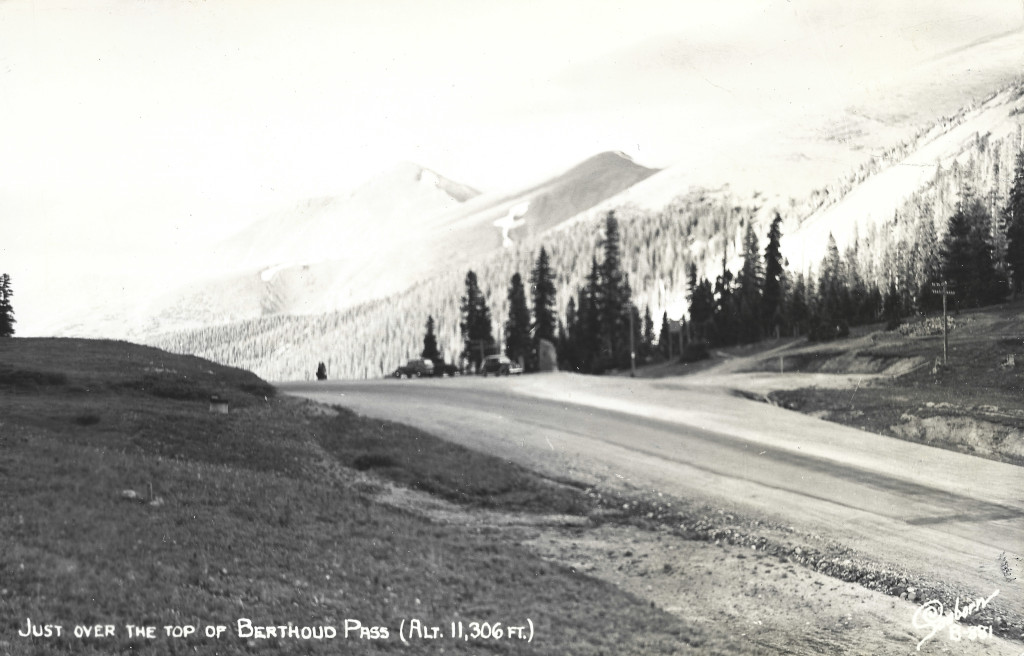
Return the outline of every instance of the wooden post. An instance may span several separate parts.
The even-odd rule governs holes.
[[[948,365],[947,355],[948,347],[947,310],[947,281],[943,280],[942,285],[943,324],[943,365],[946,366]]]
[[[947,307],[947,296],[955,294],[955,292],[949,289],[949,285],[948,281],[944,280],[940,283],[932,283],[932,294],[941,294],[942,298],[943,320],[943,364],[945,367],[948,363],[948,330]]]

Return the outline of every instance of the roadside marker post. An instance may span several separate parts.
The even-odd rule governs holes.
[[[947,296],[955,296],[955,290],[949,289],[950,283],[944,280],[940,283],[931,283],[931,294],[942,295],[943,317],[943,365],[946,366],[948,362],[947,354],[948,350],[947,302]]]

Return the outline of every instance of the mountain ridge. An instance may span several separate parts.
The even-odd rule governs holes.
[[[602,212],[614,208],[620,221],[623,266],[629,277],[638,308],[649,308],[656,320],[664,311],[674,318],[681,315],[686,291],[685,271],[690,263],[698,264],[700,275],[714,279],[724,265],[736,272],[745,225],[752,221],[763,248],[767,222],[778,210],[784,219],[781,251],[787,256],[802,254],[806,262],[793,262],[793,274],[820,261],[829,232],[835,232],[841,248],[857,250],[850,237],[859,221],[877,252],[863,252],[863,270],[876,277],[885,273],[883,259],[907,245],[886,243],[889,232],[898,232],[901,241],[914,238],[907,230],[931,207],[935,216],[927,215],[939,229],[956,198],[950,190],[960,175],[973,175],[986,190],[992,183],[992,161],[1000,162],[1003,179],[994,182],[1005,189],[1010,156],[1020,142],[1024,115],[1024,87],[1019,83],[991,95],[949,119],[941,119],[880,159],[870,158],[861,167],[803,201],[784,204],[760,193],[732,195],[727,186],[712,190],[693,188],[656,212],[621,202],[634,188],[560,223],[556,229],[518,241],[514,248],[497,250],[466,263],[474,269],[498,327],[504,322],[508,280],[513,273],[529,272],[540,246],[546,247],[556,279],[557,310],[561,315],[581,285],[592,257],[599,253]],[[160,336],[156,343],[166,348],[218,358],[242,356],[235,364],[254,368],[272,379],[299,379],[311,373],[308,362],[327,361],[334,377],[373,377],[388,372],[398,361],[417,354],[427,314],[434,316],[438,344],[450,359],[460,351],[459,302],[466,268],[453,266],[438,276],[426,279],[381,303],[367,303],[342,311],[307,318],[280,315],[208,332]],[[861,189],[879,184],[889,189],[883,207],[873,209],[871,226],[864,223]],[[886,220],[903,212],[912,218],[893,231]],[[939,169],[934,176],[914,164],[922,157]],[[238,345],[235,335],[255,335]],[[288,336],[305,334],[301,343]],[[907,168],[916,173],[910,177],[903,175]]]
[[[134,307],[105,313],[86,333],[147,339],[152,335],[278,314],[313,314],[338,311],[398,292],[423,279],[540,233],[652,175],[656,170],[639,165],[626,154],[607,151],[588,158],[556,176],[516,191],[483,193],[411,161],[398,162],[343,195],[308,198],[267,215],[211,247],[206,259],[217,273],[164,292]],[[498,224],[515,207],[529,207],[512,227]],[[77,321],[75,329],[61,333],[81,335],[85,324]]]

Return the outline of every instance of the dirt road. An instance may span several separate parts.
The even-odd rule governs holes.
[[[703,499],[718,506],[792,526],[806,534],[843,543],[858,552],[985,597],[998,589],[1000,603],[1019,617],[1024,611],[1020,566],[1024,545],[1024,478],[1021,468],[843,427],[729,394],[724,389],[694,383],[549,374],[507,379],[463,379],[305,383],[281,384],[281,390],[377,417],[409,423],[461,444],[502,456],[551,475],[671,496]]]

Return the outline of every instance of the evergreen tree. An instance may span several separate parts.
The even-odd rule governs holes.
[[[554,342],[556,334],[555,301],[556,291],[554,281],[554,274],[551,269],[548,256],[545,248],[541,247],[535,266],[531,273],[530,280],[532,294],[534,317],[534,340],[535,346],[541,338]]]
[[[1024,292],[1024,148],[1017,153],[1015,167],[1010,192],[1002,212],[1006,228],[1007,250],[1006,258],[1012,277],[1013,291],[1017,293]]]
[[[699,283],[697,273],[697,268],[695,262],[690,262],[687,268],[687,286],[685,296],[687,306],[692,308],[694,295],[698,287]]]
[[[842,310],[842,314],[852,325],[859,325],[872,322],[876,317],[876,309],[873,305],[873,297],[859,270],[858,255],[856,242],[848,247],[845,253],[844,279],[843,284],[847,292],[843,299],[847,304]]]
[[[763,315],[766,327],[769,332],[774,332],[776,326],[780,325],[781,321],[783,293],[783,277],[784,273],[783,260],[780,249],[782,220],[780,214],[776,213],[770,228],[768,238],[768,244],[765,250],[765,267],[762,300]]]
[[[583,370],[595,374],[595,365],[600,354],[603,310],[600,269],[595,256],[592,260],[591,270],[588,275],[583,297],[580,306],[580,311],[583,324],[581,334],[582,339]]]
[[[640,351],[645,360],[653,355],[655,338],[654,331],[654,323],[649,304],[646,305],[643,321],[643,334],[642,347]]]
[[[631,326],[633,331],[631,344],[633,348],[632,352],[629,351],[630,343],[627,339],[625,360],[622,367],[632,366],[631,355],[635,359],[635,363],[639,364],[643,362],[644,344],[644,325],[638,308],[631,303],[627,310],[628,321],[627,330]]]
[[[737,313],[735,331],[736,339],[742,343],[751,343],[760,340],[762,323],[761,310],[762,305],[761,290],[764,273],[757,236],[753,226],[753,222],[749,221],[744,235],[743,250],[744,261],[737,280],[736,299]]]
[[[438,349],[435,331],[435,322],[433,316],[429,315],[426,325],[426,331],[423,340],[423,349],[421,352],[421,357],[436,362],[441,359],[441,355]]]
[[[714,294],[716,299],[713,324],[715,334],[709,337],[708,341],[714,344],[728,346],[736,344],[737,318],[737,309],[734,295],[733,274],[726,268],[721,276],[717,277]]]
[[[942,281],[942,263],[939,240],[932,215],[931,205],[927,203],[913,228],[914,240],[918,270],[900,281],[896,288],[900,294],[900,311],[904,314],[916,305],[921,310],[931,307],[936,309],[941,307],[941,298],[931,293],[931,283]]]
[[[511,360],[524,363],[532,370],[536,370],[536,364],[532,355],[532,347],[530,335],[530,316],[526,301],[525,291],[520,274],[516,273],[512,276],[508,293],[509,315],[505,325],[505,353]]]
[[[658,339],[658,346],[661,353],[662,357],[666,359],[670,357],[670,346],[671,334],[667,311],[663,313],[663,318]]]
[[[576,306],[576,320],[571,324],[569,336],[572,352],[572,369],[585,373],[595,373],[594,366],[599,348],[601,319],[599,299],[600,293],[600,269],[595,257],[583,288],[579,290],[578,299]]]
[[[803,273],[799,273],[794,284],[791,297],[787,307],[787,323],[792,327],[795,336],[805,334],[808,332],[810,320],[810,308],[807,285],[805,277]]]
[[[709,340],[714,329],[715,301],[713,288],[709,280],[705,278],[701,278],[694,291],[690,308],[690,320],[692,328],[692,336],[694,340]]]
[[[884,299],[884,303],[883,316],[886,322],[887,330],[892,330],[899,326],[901,315],[900,302],[900,298],[896,288],[895,281],[890,281],[889,287]]]
[[[13,296],[9,274],[3,273],[0,277],[0,337],[10,337],[14,335],[14,326],[15,322],[13,307],[11,300]]]
[[[965,189],[958,208],[950,218],[942,245],[942,276],[953,285],[958,305],[975,306],[988,304],[1000,300],[1004,291],[998,278],[993,259],[988,229],[991,220],[984,203],[974,196],[970,189]]]
[[[577,305],[575,297],[570,297],[566,307],[564,328],[559,340],[558,350],[559,368],[565,370],[578,371],[578,360],[573,337],[578,331],[578,316]]]
[[[482,362],[482,355],[494,344],[491,316],[486,300],[478,285],[476,274],[471,269],[465,278],[466,293],[461,302],[461,312],[462,320],[460,324],[461,333],[465,348],[464,354],[467,360],[478,369]]]
[[[849,334],[849,316],[851,304],[849,297],[849,290],[845,283],[844,268],[835,239],[830,232],[825,255],[819,271],[818,296],[813,307],[809,337],[813,341],[826,341],[840,337],[844,337]]]
[[[605,224],[605,236],[602,242],[604,258],[600,266],[598,308],[600,320],[600,348],[601,368],[608,366],[621,366],[628,362],[629,354],[628,312],[630,312],[631,293],[621,268],[620,241],[619,225],[613,211],[609,211]]]

